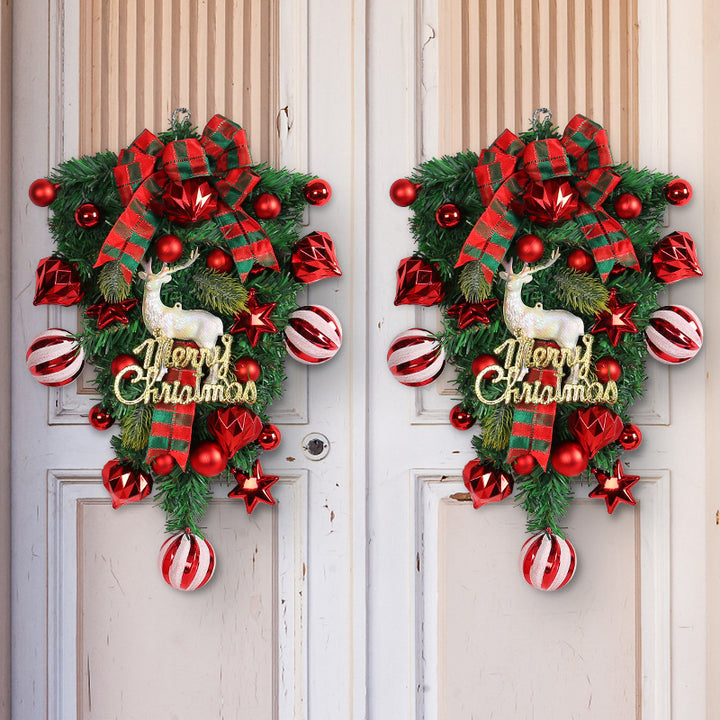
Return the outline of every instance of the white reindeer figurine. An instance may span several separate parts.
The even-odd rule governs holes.
[[[161,299],[160,292],[163,285],[171,280],[174,273],[189,267],[196,261],[199,255],[199,250],[195,249],[186,263],[169,267],[164,262],[159,273],[153,273],[151,260],[141,263],[144,270],[137,274],[145,282],[142,309],[144,322],[147,328],[155,337],[162,336],[173,339],[193,341],[201,348],[205,348],[212,351],[223,332],[223,324],[220,318],[204,310],[184,310],[180,302],[171,307],[164,305]],[[213,365],[208,380],[211,384],[217,379],[218,365]]]
[[[532,280],[534,274],[553,265],[559,257],[560,251],[556,249],[547,263],[530,267],[526,262],[519,273],[515,273],[511,262],[503,261],[502,265],[506,270],[499,273],[500,278],[506,281],[503,308],[503,312],[506,325],[516,338],[526,337],[541,340],[551,340],[556,342],[560,348],[574,349],[584,332],[584,324],[582,319],[565,310],[545,310],[540,302],[533,307],[526,306],[522,300],[522,286]],[[576,374],[577,367],[572,367],[571,381]]]

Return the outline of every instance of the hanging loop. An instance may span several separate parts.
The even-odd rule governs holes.
[[[539,127],[542,121],[540,120],[540,115],[543,114],[546,116],[543,121],[548,121],[552,119],[552,112],[547,108],[538,108],[533,112],[532,119],[532,128],[536,136],[539,140]]]

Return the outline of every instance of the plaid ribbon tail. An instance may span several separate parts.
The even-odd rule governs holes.
[[[279,271],[279,266],[271,243],[262,227],[241,208],[234,211],[223,203],[216,218],[217,222],[231,253],[241,280],[245,281],[255,263],[274,270]]]
[[[185,404],[177,404],[162,402],[156,404],[153,413],[152,423],[147,455],[145,460],[148,464],[158,457],[169,453],[184,471],[187,465],[192,434],[192,428],[195,412],[195,403]],[[196,386],[196,373],[190,368],[170,368],[163,381],[171,385],[179,380],[180,386],[187,385]]]
[[[123,276],[130,283],[137,265],[141,261],[160,222],[160,218],[152,209],[155,199],[161,195],[162,189],[154,175],[145,180],[135,193],[104,241],[94,267],[99,267],[108,262],[118,260],[121,264]]]
[[[471,261],[481,261],[483,273],[487,281],[491,283],[498,266],[503,259],[521,222],[521,218],[513,209],[514,203],[520,200],[528,181],[526,175],[520,174],[511,177],[500,187],[468,236],[462,248],[455,267],[460,267]]]
[[[592,251],[601,279],[605,282],[616,263],[635,270],[640,271],[639,263],[631,240],[621,225],[601,208],[596,210],[583,203],[576,214],[575,218]]]
[[[549,459],[556,411],[556,403],[546,404],[519,402],[515,408],[508,455],[506,462],[510,463],[517,458],[527,454],[532,455],[541,467],[546,470]],[[542,385],[555,385],[556,373],[552,368],[530,368],[524,382],[532,384],[539,380]]]

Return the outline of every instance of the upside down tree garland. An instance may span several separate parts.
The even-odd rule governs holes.
[[[51,256],[40,261],[36,273],[35,304],[80,305],[82,320],[77,335],[53,327],[33,340],[27,354],[28,367],[38,381],[49,386],[66,385],[79,375],[85,358],[93,367],[101,402],[90,411],[90,422],[97,429],[120,428],[111,441],[116,457],[103,468],[103,480],[115,508],[147,497],[155,485],[155,497],[166,514],[166,530],[172,535],[161,548],[160,569],[166,581],[177,589],[194,590],[211,579],[216,556],[201,527],[216,475],[232,475],[236,484],[228,496],[243,500],[248,514],[260,503],[275,505],[271,489],[278,477],[264,473],[259,455],[278,446],[281,432],[269,420],[270,405],[282,393],[285,355],[308,365],[327,361],[338,351],[343,336],[338,318],[322,305],[297,307],[296,296],[304,284],[341,274],[330,235],[318,231],[299,238],[302,215],[307,205],[323,205],[331,196],[329,183],[309,175],[252,163],[244,130],[233,121],[216,114],[199,134],[183,110],[174,112],[169,131],[156,135],[146,129],[119,156],[110,151],[66,161],[29,188],[32,202],[52,209],[49,226],[57,247]]]
[[[399,382],[417,388],[438,378],[447,359],[454,367],[461,402],[451,410],[450,421],[458,429],[478,428],[471,444],[479,456],[464,467],[463,478],[475,508],[506,498],[513,492],[527,514],[527,529],[533,535],[522,548],[520,563],[526,581],[540,590],[556,590],[572,578],[576,565],[575,549],[564,536],[562,522],[574,493],[573,477],[595,477],[590,497],[604,500],[609,514],[622,504],[636,504],[631,488],[640,478],[625,472],[620,453],[637,448],[643,437],[629,416],[632,404],[643,392],[645,355],[671,365],[688,361],[701,349],[702,325],[691,309],[676,305],[658,307],[657,294],[666,284],[702,275],[691,235],[679,231],[662,236],[666,205],[685,205],[693,195],[691,185],[678,177],[613,162],[605,129],[579,114],[572,118],[562,133],[551,123],[549,111],[536,111],[530,131],[517,135],[506,129],[487,149],[428,160],[391,187],[390,196],[397,205],[412,208],[411,227],[418,251],[398,266],[395,304],[440,305],[443,330],[436,334],[416,327],[397,336],[388,351],[388,365]]]

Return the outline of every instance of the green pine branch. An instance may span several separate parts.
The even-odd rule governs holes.
[[[487,281],[482,270],[482,264],[476,260],[465,264],[460,273],[460,287],[463,295],[467,302],[472,303],[479,303],[486,299],[490,296],[491,286]]]
[[[120,423],[121,427],[121,437],[123,447],[129,450],[135,450],[139,451],[147,449],[152,423],[153,407],[142,404],[131,406],[130,412],[123,417]]]
[[[489,449],[500,451],[507,449],[510,442],[514,411],[514,406],[503,404],[490,406],[490,411],[483,417],[481,421],[483,445]]]
[[[563,305],[584,315],[593,316],[607,310],[607,301],[609,297],[609,292],[598,277],[587,273],[583,273],[568,267],[561,267],[556,272],[554,278],[557,294]]]
[[[127,282],[122,272],[122,266],[119,261],[115,260],[106,263],[102,266],[99,274],[98,283],[101,291],[106,301],[113,303],[122,301],[129,298],[130,294],[130,286]]]
[[[232,316],[239,312],[247,309],[248,292],[237,277],[228,273],[221,273],[208,268],[201,268],[194,274],[194,278],[197,295],[201,302],[217,312]]]

